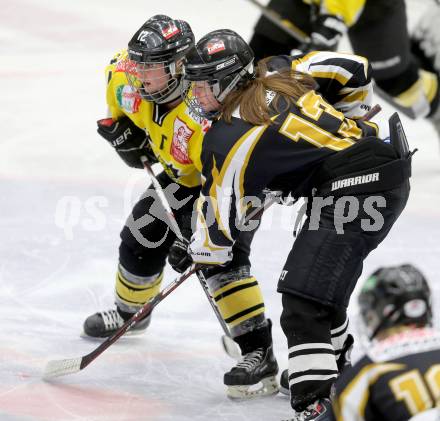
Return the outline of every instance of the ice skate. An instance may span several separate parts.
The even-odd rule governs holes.
[[[120,314],[117,309],[110,309],[93,314],[86,319],[83,326],[83,337],[101,338],[105,338],[114,334],[128,319],[124,319]],[[151,314],[150,314],[130,329],[127,333],[128,334],[134,335],[143,333],[149,325],[151,320]],[[127,313],[128,316],[131,316]]]
[[[240,362],[224,375],[224,384],[228,386],[227,395],[233,399],[247,399],[260,396],[264,396],[276,394],[279,388],[276,378],[278,371],[278,365],[274,356],[272,346],[266,349],[259,348],[245,355]]]
[[[296,412],[292,419],[285,420],[281,421],[322,421],[331,419],[330,416],[332,409],[331,410],[332,405],[330,399],[324,398],[316,401],[312,404],[308,406],[305,410],[300,412]]]

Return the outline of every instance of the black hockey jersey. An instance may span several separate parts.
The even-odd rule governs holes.
[[[397,333],[384,340],[377,341],[363,358],[352,367],[344,371],[336,384],[336,396],[334,405],[336,421],[405,421],[419,414],[422,420],[440,421],[440,334],[428,328],[417,328]]]
[[[314,91],[309,91],[287,110],[275,117],[273,125],[254,126],[241,119],[238,114],[233,118],[232,124],[228,124],[221,120],[215,122],[205,137],[202,153],[202,191],[198,206],[198,226],[189,250],[195,263],[222,264],[231,259],[231,250],[233,243],[239,232],[238,223],[242,221],[249,207],[249,198],[259,197],[265,187],[295,191],[326,158],[355,144],[357,140],[369,136],[377,136],[377,127],[373,125],[348,119],[333,107]]]

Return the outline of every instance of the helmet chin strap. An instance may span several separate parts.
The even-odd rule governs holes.
[[[180,84],[181,86],[180,80],[179,83],[175,86],[177,87],[168,94],[170,95],[165,96],[165,97],[158,101],[154,101],[158,104],[166,104],[172,102],[181,97],[180,92]]]
[[[243,78],[247,73],[250,76],[252,76],[254,72],[253,71],[253,61],[251,61],[248,65],[243,68],[234,78],[230,83],[218,97],[216,98],[218,102],[222,103],[223,101],[226,97],[236,86]]]

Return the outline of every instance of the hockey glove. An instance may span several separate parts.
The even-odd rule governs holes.
[[[97,130],[100,135],[111,144],[121,158],[128,166],[136,168],[144,168],[140,158],[145,155],[151,163],[158,162],[148,141],[148,137],[145,131],[136,126],[128,117],[123,117],[116,121],[110,118],[102,119],[97,122],[98,128]]]
[[[314,23],[313,30],[310,37],[311,41],[307,48],[310,51],[318,50],[333,51],[337,49],[339,41],[342,36],[346,31],[346,27],[343,21],[338,17],[331,15],[319,15]]]
[[[192,263],[192,259],[188,252],[189,240],[185,239],[176,239],[172,245],[170,249],[168,257],[168,261],[174,270],[179,273],[183,273]]]
[[[181,232],[184,239],[176,238],[174,242],[170,248],[168,257],[168,261],[175,271],[179,273],[183,273],[192,263],[192,259],[188,252],[188,248],[190,240],[192,233],[191,223],[192,219],[192,213],[185,213],[180,217]]]

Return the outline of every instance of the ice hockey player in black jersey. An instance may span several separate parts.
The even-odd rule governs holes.
[[[308,65],[291,68],[295,60],[284,55],[259,62],[257,70],[253,65],[253,51],[237,33],[226,29],[212,32],[203,37],[185,59],[184,78],[187,83],[185,101],[194,111],[215,121],[204,139],[202,154],[202,191],[199,199],[197,229],[188,250],[193,262],[210,265],[225,265],[233,256],[232,246],[241,229],[244,216],[264,188],[282,190],[287,196],[308,198],[307,219],[288,257],[278,282],[278,291],[282,293],[281,325],[287,338],[289,349],[289,382],[292,406],[295,411],[294,420],[320,420],[332,410],[329,399],[331,387],[339,374],[338,357],[346,339],[346,310],[351,293],[362,270],[363,260],[386,236],[405,206],[409,194],[410,158],[400,122],[395,115],[390,121],[391,138],[385,141],[378,137],[378,126],[358,119],[363,114],[362,101],[367,96],[371,70],[366,60],[357,56],[326,53],[326,59],[314,68],[316,79],[307,74]],[[351,120],[330,104],[354,104]],[[325,86],[327,102],[318,91]]]
[[[311,42],[302,44],[280,29],[263,16],[257,22],[250,44],[256,54],[257,59],[276,54],[288,54],[292,50],[298,48],[305,50],[336,50],[343,33],[347,35],[354,53],[366,57],[372,65],[376,87],[383,97],[411,118],[428,117],[440,135],[440,91],[439,87],[440,69],[440,4],[431,5],[418,22],[411,37],[408,30],[405,0],[383,0],[379,1],[367,0],[354,1],[338,0],[271,0],[268,6],[299,29],[305,37],[309,36]]]
[[[335,417],[339,421],[392,421],[417,420],[440,421],[440,334],[431,328],[432,312],[430,287],[422,273],[409,263],[400,266],[379,268],[364,283],[358,299],[361,316],[371,341],[365,355],[352,367],[346,368],[336,383],[336,396],[334,400]]]

